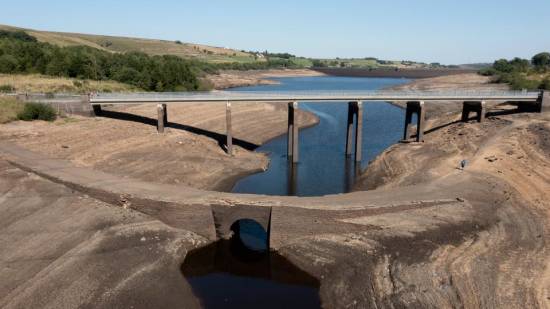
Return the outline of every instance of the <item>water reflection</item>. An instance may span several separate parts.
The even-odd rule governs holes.
[[[273,252],[262,252],[249,249],[239,241],[223,240],[189,253],[184,262],[181,269],[183,274],[192,287],[194,293],[200,300],[203,307],[208,309],[216,308],[320,308],[319,283],[316,279],[295,266],[283,257]]]
[[[287,134],[274,139],[258,148],[257,151],[269,153],[270,165],[267,171],[241,179],[233,188],[233,192],[278,195],[315,196],[348,192],[352,189],[354,180],[360,169],[365,168],[369,161],[387,148],[401,139],[404,125],[404,111],[400,108],[385,102],[364,102],[363,107],[363,141],[362,145],[363,161],[356,165],[346,160],[346,147],[348,112],[348,104],[336,103],[316,103],[300,102],[299,108],[315,113],[319,118],[319,122],[316,126],[300,130],[300,163],[290,166],[287,159]],[[285,90],[375,90],[407,82],[407,79],[329,77],[320,77],[281,78],[277,80],[282,84],[241,88],[236,90],[264,90],[268,91]]]

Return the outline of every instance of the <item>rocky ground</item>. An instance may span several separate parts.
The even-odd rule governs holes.
[[[514,114],[507,106],[494,106],[486,123],[456,123],[458,107],[434,111],[425,143],[396,144],[373,161],[350,194],[308,198],[243,195],[202,191],[182,184],[140,177],[138,173],[126,178],[114,163],[105,169],[92,160],[95,156],[118,157],[112,149],[128,140],[127,153],[137,150],[146,138],[174,138],[174,144],[186,134],[200,138],[187,131],[174,130],[164,137],[156,134],[152,126],[113,119],[97,119],[103,129],[94,129],[94,123],[40,124],[30,130],[21,123],[0,126],[0,207],[5,215],[1,216],[0,255],[0,306],[8,308],[48,307],[175,307],[194,308],[200,306],[178,269],[188,250],[214,241],[215,233],[210,206],[254,205],[258,207],[272,207],[271,247],[321,281],[320,295],[324,308],[550,308],[550,257],[547,241],[550,237],[550,116],[546,114]],[[239,138],[260,143],[265,140],[245,126]],[[252,155],[241,148],[242,155],[219,164],[243,164]],[[197,121],[196,125],[215,132],[220,119]],[[140,157],[159,150],[156,141],[140,152]],[[160,180],[177,173],[171,166],[156,176]],[[102,138],[111,146],[97,147],[104,129],[114,139]],[[132,164],[119,157],[121,166],[132,172]],[[126,126],[128,132],[116,139],[114,133]],[[41,138],[58,146],[40,146]],[[410,88],[430,82],[424,80],[411,83]],[[457,169],[461,160],[467,160],[465,170]],[[131,113],[145,113],[140,106]],[[137,160],[133,163],[134,169],[144,162]],[[446,87],[461,87],[449,82]],[[78,127],[87,129],[74,134]],[[191,148],[177,154],[185,155]]]

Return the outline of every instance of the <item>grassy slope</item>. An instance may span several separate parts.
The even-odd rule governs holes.
[[[24,74],[0,74],[0,85],[9,85],[15,88],[16,92],[60,92],[83,93],[87,93],[92,91],[107,92],[126,92],[139,91],[140,89],[127,84],[125,84],[113,81],[101,81],[81,80],[66,78],[46,76],[35,74],[26,75]]]
[[[0,29],[13,30],[15,29],[24,30],[29,34],[36,37],[40,41],[62,46],[69,46],[84,45],[112,52],[122,52],[139,51],[151,55],[164,55],[166,54],[179,56],[185,58],[194,58],[210,62],[252,62],[256,61],[251,54],[226,48],[187,43],[178,44],[174,41],[133,38],[71,33],[53,32],[19,28],[5,25],[0,25]]]
[[[23,109],[24,105],[16,100],[15,98],[7,97],[0,96],[0,124],[6,123],[17,119],[17,114]]]
[[[166,54],[179,56],[185,58],[192,58],[212,63],[237,62],[241,63],[262,62],[266,60],[262,58],[256,59],[252,54],[231,49],[188,43],[184,43],[178,44],[174,41],[121,37],[97,35],[43,31],[20,28],[4,25],[0,25],[0,29],[12,30],[17,29],[26,31],[30,35],[34,36],[40,41],[62,46],[70,46],[83,45],[111,52],[120,52],[139,51],[151,55],[162,55]],[[380,68],[388,67],[411,68],[424,67],[420,64],[404,65],[399,61],[390,62],[383,65],[371,59],[338,59],[337,62],[343,62],[349,67],[357,67]],[[312,63],[311,59],[299,57],[291,59],[296,63],[304,67],[310,67]],[[319,59],[328,62],[336,60],[334,59]]]

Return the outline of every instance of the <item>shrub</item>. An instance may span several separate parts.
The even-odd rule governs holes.
[[[12,86],[7,84],[3,85],[0,85],[0,93],[8,93],[15,92],[16,89]]]
[[[56,118],[56,113],[54,109],[49,105],[42,104],[38,103],[26,103],[22,111],[18,113],[17,117],[21,120],[28,121],[37,120],[54,121]]]
[[[175,43],[175,44],[182,45],[183,44],[180,40],[176,40]]]
[[[541,83],[539,87],[539,89],[544,90],[550,90],[550,78],[545,78],[547,79],[544,79]]]
[[[532,64],[537,67],[543,67],[550,66],[550,53],[546,52],[543,52],[533,56],[532,60]]]

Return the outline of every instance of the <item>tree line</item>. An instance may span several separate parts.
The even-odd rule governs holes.
[[[517,57],[511,60],[504,59],[500,59],[494,62],[492,66],[481,71],[480,73],[487,76],[493,76],[496,83],[506,83],[510,84],[511,88],[515,90],[519,90],[526,89],[530,90],[539,89],[550,90],[550,77],[548,73],[550,73],[550,53],[546,52],[542,52],[533,56],[531,60],[519,58]]]
[[[118,53],[113,53],[85,46],[79,46],[61,47],[47,43],[38,42],[37,39],[23,31],[0,31],[0,73],[14,74],[19,73],[35,73],[52,76],[97,80],[112,80],[132,85],[148,91],[176,91],[203,90],[208,87],[206,83],[202,83],[200,77],[208,73],[215,74],[221,69],[248,70],[256,69],[281,68],[290,68],[296,66],[290,59],[269,59],[263,62],[249,63],[227,63],[213,64],[191,59],[186,59],[171,55],[153,56],[138,52]]]

